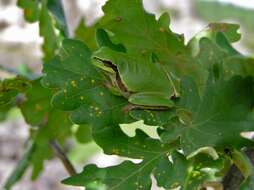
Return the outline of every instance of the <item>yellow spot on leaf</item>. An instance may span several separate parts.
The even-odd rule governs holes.
[[[165,32],[165,29],[161,27],[160,26],[160,30],[159,28],[160,32]]]
[[[147,51],[146,50],[142,50],[141,53],[141,54],[145,54]]]
[[[35,107],[36,111],[41,111],[42,109],[40,105],[38,104],[36,104]]]
[[[192,176],[194,178],[200,175],[200,172],[196,171],[193,171]]]
[[[113,149],[112,152],[114,154],[119,154],[119,150],[117,149]]]
[[[71,81],[71,85],[74,87],[77,87],[77,85],[76,81],[72,80],[74,81]]]
[[[175,188],[179,186],[179,184],[180,183],[176,182],[172,184],[171,187],[174,188]]]

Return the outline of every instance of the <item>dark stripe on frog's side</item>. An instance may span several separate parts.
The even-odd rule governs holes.
[[[116,74],[116,79],[117,85],[120,90],[126,94],[127,93],[129,94],[128,90],[123,83],[120,76],[116,65],[112,64],[112,62],[105,60],[103,60],[97,57],[95,57],[93,58],[101,62],[102,64],[103,62],[103,65],[112,69]]]

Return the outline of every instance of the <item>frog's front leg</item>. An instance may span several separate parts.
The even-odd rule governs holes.
[[[168,95],[162,92],[138,92],[140,93],[135,93],[131,95],[130,95],[129,99],[128,99],[130,103],[137,105],[148,106],[152,106],[157,107],[155,106],[161,107],[165,107],[170,108],[174,106],[174,102],[171,100],[170,95]]]

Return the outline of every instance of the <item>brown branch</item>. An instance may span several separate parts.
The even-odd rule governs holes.
[[[222,183],[224,188],[224,190],[239,190],[239,188],[244,179],[244,177],[240,170],[239,170],[235,164],[233,164],[228,171],[223,179]],[[253,165],[254,163],[254,149],[250,149],[250,148],[245,150],[245,154],[246,154],[252,163]]]
[[[60,145],[56,140],[52,140],[51,142],[50,140],[50,144],[55,154],[61,161],[67,171],[71,176],[76,174],[77,173],[74,167],[68,158],[65,154]]]
[[[225,176],[222,182],[224,189],[225,190],[239,190],[239,188],[241,184],[244,179],[244,177],[241,172],[237,167],[235,164],[233,164],[228,171]]]

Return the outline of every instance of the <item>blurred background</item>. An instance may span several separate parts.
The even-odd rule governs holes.
[[[143,0],[146,11],[156,14],[157,18],[163,12],[168,12],[171,16],[171,29],[175,32],[184,34],[186,42],[196,33],[203,29],[210,22],[231,22],[241,24],[240,32],[242,36],[241,42],[237,42],[235,45],[242,53],[252,56],[254,55],[254,0]],[[33,71],[40,74],[41,68],[41,59],[42,55],[40,46],[43,41],[39,36],[38,23],[32,24],[26,23],[23,18],[22,11],[16,5],[16,0],[0,0],[0,78],[5,78],[12,75],[3,71],[7,69],[11,71],[14,67],[21,72],[26,72]],[[29,126],[26,125],[21,115],[17,109],[12,109],[7,115],[0,112],[0,150],[0,188],[21,157],[24,148],[24,144],[29,134]],[[101,9],[106,0],[63,0],[64,7],[71,35],[76,37],[85,25],[91,25],[104,14]],[[65,187],[58,182],[68,176],[59,160],[53,159],[45,163],[45,169],[39,179],[34,182],[30,182],[30,172],[29,170],[19,183],[15,185],[14,190],[59,190],[76,189],[71,187]],[[72,148],[68,153],[69,158],[80,171],[86,163],[95,163],[102,167],[115,164],[120,161],[117,157],[104,155],[98,146],[92,142],[81,144],[71,139],[68,143]],[[153,189],[158,190],[154,185]]]

